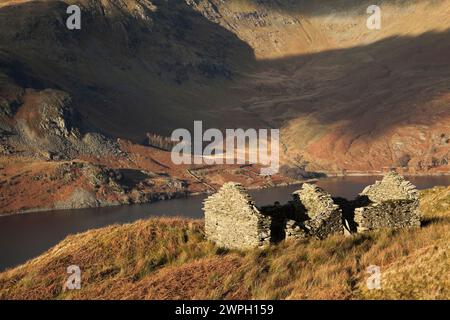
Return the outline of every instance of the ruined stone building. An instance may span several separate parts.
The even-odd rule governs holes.
[[[383,181],[378,181],[373,185],[366,187],[359,198],[367,201],[367,205],[362,207],[356,208],[354,214],[354,221],[357,227],[357,232],[361,232],[383,228],[392,228],[396,229],[405,227],[420,226],[419,196],[415,186],[398,174],[391,172],[384,176]]]
[[[301,239],[312,238],[323,239],[332,234],[357,233],[384,228],[399,228],[420,226],[420,218],[418,193],[415,187],[398,174],[392,172],[385,175],[383,179],[370,186],[366,187],[356,199],[350,201],[342,198],[335,198],[314,184],[303,184],[299,190],[293,193],[293,200],[284,205],[276,205],[257,208],[255,204],[243,186],[235,183],[227,183],[215,194],[209,197],[204,201],[205,223],[205,231],[207,238],[222,247],[234,249],[244,249],[260,247],[286,239]]]
[[[292,219],[287,218],[285,229],[285,238],[301,238],[314,237],[322,239],[333,233],[343,233],[344,230],[342,222],[342,211],[337,204],[335,204],[331,196],[316,185],[304,183],[299,191],[293,192],[294,201],[290,203],[295,207],[296,217]]]
[[[223,247],[243,249],[261,246],[269,244],[271,239],[270,228],[271,219],[267,216],[262,215],[245,189],[240,184],[230,183],[226,183],[218,192],[206,199],[204,203],[205,217],[205,232],[208,239]]]

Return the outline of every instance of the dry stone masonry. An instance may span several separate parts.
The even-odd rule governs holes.
[[[269,217],[262,215],[245,189],[239,184],[231,183],[227,183],[215,194],[206,199],[204,203],[205,217],[205,231],[207,238],[214,242],[221,247],[243,249],[262,246],[270,243],[270,225],[271,221]]]
[[[303,208],[306,219],[302,221],[288,220],[286,224],[286,238],[305,238],[310,236],[322,239],[333,233],[343,233],[342,212],[338,205],[334,203],[331,195],[327,193],[316,185],[304,183],[301,189],[293,193],[294,201],[298,207]]]
[[[354,220],[357,226],[357,231],[361,232],[383,228],[391,228],[395,229],[409,227],[420,226],[419,196],[415,186],[398,174],[391,172],[384,176],[383,181],[378,181],[373,185],[366,187],[360,195],[361,198],[367,198],[369,205],[355,209]]]
[[[303,184],[299,191],[293,192],[293,200],[284,205],[276,204],[272,206],[257,208],[250,196],[242,185],[234,183],[227,183],[215,194],[204,200],[205,222],[205,232],[208,239],[225,248],[236,249],[244,249],[260,247],[286,239],[303,239],[312,238],[323,239],[332,234],[357,233],[384,228],[391,228],[395,229],[420,226],[420,218],[418,193],[416,187],[395,172],[386,174],[383,179],[368,187],[354,200],[349,201],[341,198],[332,198],[330,194],[313,184]]]

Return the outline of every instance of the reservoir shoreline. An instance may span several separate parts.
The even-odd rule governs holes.
[[[167,199],[162,199],[145,202],[128,204],[116,203],[99,203],[98,206],[81,206],[78,208],[34,208],[16,211],[12,212],[0,213],[0,219],[7,216],[29,214],[36,214],[44,212],[63,211],[70,211],[83,210],[93,208],[124,207],[130,206],[151,204],[163,201],[169,201],[177,199],[182,199],[199,196],[212,194],[211,190],[202,192],[190,192],[167,195]],[[302,180],[298,180],[293,182],[285,182],[270,186],[252,186],[245,188],[250,191],[255,190],[262,190],[274,188],[291,186],[296,185],[300,185],[304,183],[313,183],[326,180],[332,178],[359,177],[380,177],[387,172],[377,171],[371,172],[348,172],[344,174],[335,172],[323,172],[326,176],[322,177]],[[422,173],[403,174],[406,178],[411,177],[450,177],[450,172],[434,172],[426,174]]]

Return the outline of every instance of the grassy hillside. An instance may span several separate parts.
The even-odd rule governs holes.
[[[23,265],[0,274],[0,299],[7,299],[245,299],[391,299],[450,299],[448,272],[450,268],[448,254],[450,227],[450,187],[423,191],[421,199],[421,208],[424,214],[423,225],[420,229],[393,231],[385,230],[351,237],[335,236],[322,241],[284,242],[263,250],[253,250],[245,252],[225,251],[204,240],[202,221],[174,219],[151,219],[121,226],[113,226],[70,236],[41,256]],[[62,289],[67,277],[66,267],[73,264],[80,266],[82,273],[82,290],[66,291]],[[370,265],[379,265],[382,272],[382,290],[366,290],[366,268]]]

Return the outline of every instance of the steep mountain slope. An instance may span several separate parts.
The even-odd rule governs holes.
[[[366,9],[371,3],[364,1],[241,1],[251,5],[240,7],[249,16],[257,17],[249,32],[238,18],[229,23],[239,36],[253,47],[258,66],[248,79],[242,80],[237,87],[244,98],[236,110],[244,109],[274,127],[283,127],[282,136],[288,162],[300,154],[311,163],[310,169],[339,172],[379,170],[386,166],[406,167],[409,172],[448,171],[450,144],[450,38],[450,1],[384,1],[379,3],[382,15],[382,30],[369,30],[366,26]],[[290,22],[280,27],[280,15]],[[224,16],[230,17],[223,8]]]
[[[147,131],[169,135],[174,128],[190,128],[194,120],[203,120],[206,127],[230,128],[247,127],[282,127],[283,161],[290,163],[300,155],[310,162],[309,169],[333,172],[379,170],[387,166],[408,167],[409,172],[448,171],[450,146],[450,40],[450,1],[404,0],[378,2],[382,10],[382,30],[368,30],[366,25],[368,1],[170,0],[4,1],[0,2],[0,96],[3,149],[50,151],[76,150],[65,155],[92,153],[107,140],[95,133],[141,141]],[[82,30],[69,31],[65,26],[67,4],[79,4],[82,9]],[[52,116],[43,111],[48,104],[63,121],[52,121],[58,125],[43,125],[41,120]],[[80,143],[88,132],[96,138]],[[116,148],[112,145],[107,152],[114,153]]]
[[[170,132],[173,128],[194,120],[198,109],[205,106],[214,91],[205,86],[210,78],[226,79],[230,76],[232,68],[252,58],[251,49],[233,34],[210,22],[194,11],[182,1],[85,1],[73,2],[82,6],[82,30],[70,31],[65,26],[67,2],[59,1],[30,1],[14,5],[4,5],[0,10],[2,61],[3,70],[10,82],[22,88],[42,89],[47,88],[60,90],[70,94],[77,111],[83,116],[83,125],[112,135],[142,140],[146,131],[161,131]]]

